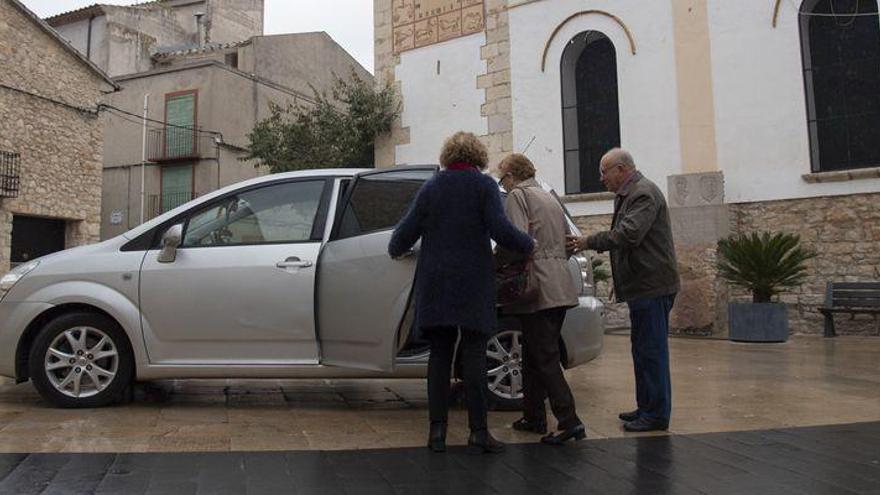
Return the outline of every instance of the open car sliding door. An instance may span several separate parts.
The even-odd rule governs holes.
[[[416,253],[399,260],[390,259],[387,248],[394,227],[406,212],[420,187],[436,172],[436,167],[407,167],[362,173],[354,178],[337,210],[336,221],[329,241],[325,244],[319,265],[317,297],[318,331],[322,364],[375,371],[390,371],[393,367],[395,355],[406,338],[399,333],[409,331],[402,323],[412,291],[416,265]]]

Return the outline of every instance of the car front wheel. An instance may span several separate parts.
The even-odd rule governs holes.
[[[115,321],[104,315],[82,312],[77,312],[59,316],[46,325],[36,337],[29,355],[29,371],[35,387],[44,399],[60,407],[101,407],[121,399],[132,380],[134,365],[133,355],[130,344],[124,332]]]
[[[489,340],[487,348],[487,372],[490,408],[497,410],[518,410],[522,409],[523,389],[523,379],[522,370],[523,366],[522,345],[521,340],[522,332],[518,330],[508,330],[500,332]]]

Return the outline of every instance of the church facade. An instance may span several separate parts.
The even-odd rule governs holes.
[[[553,185],[585,231],[608,227],[613,197],[598,182],[598,160],[610,147],[621,146],[632,152],[641,171],[665,190],[671,208],[684,286],[673,317],[676,331],[704,335],[724,335],[727,301],[746,297],[720,280],[714,268],[717,239],[733,233],[780,231],[797,233],[819,256],[810,262],[810,279],[800,288],[783,295],[794,332],[822,333],[822,317],[815,309],[823,302],[826,282],[880,280],[880,23],[877,0],[653,0],[375,0],[376,80],[397,86],[404,110],[391,135],[377,146],[377,165],[435,163],[443,139],[457,129],[482,135],[495,163],[509,152],[525,152],[536,164],[541,179]],[[840,331],[857,333],[873,329],[871,322],[854,321]],[[608,324],[625,323],[623,309],[612,304]]]

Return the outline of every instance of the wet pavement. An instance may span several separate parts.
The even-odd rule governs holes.
[[[152,383],[130,404],[94,410],[67,410],[51,408],[39,398],[29,383],[16,385],[7,380],[0,384],[0,452],[26,453],[47,452],[166,452],[199,451],[325,450],[422,446],[427,428],[425,380],[190,380]],[[724,341],[671,338],[674,410],[669,433],[678,434],[749,430],[880,421],[880,339],[801,337],[784,344],[764,345],[737,344]],[[623,431],[615,414],[633,408],[633,381],[628,336],[606,336],[604,353],[594,361],[568,372],[581,418],[587,423],[589,439],[631,436]],[[496,435],[507,442],[533,442],[534,438],[508,427],[519,415],[515,412],[492,412],[489,420]],[[451,413],[450,444],[463,444],[466,440],[466,412],[457,409]]]
[[[625,434],[615,414],[633,408],[633,380],[628,336],[608,335],[601,357],[568,373],[580,415],[588,425],[588,441],[558,450],[535,444],[536,437],[510,429],[518,412],[490,412],[490,425],[497,437],[512,444],[508,453],[490,459],[466,460],[462,447],[466,441],[466,411],[452,410],[448,454],[431,457],[423,446],[428,431],[424,380],[196,380],[156,382],[140,388],[134,402],[109,408],[86,410],[53,409],[40,399],[29,383],[0,382],[0,485],[0,493],[89,493],[93,492],[218,493],[269,492],[285,486],[285,492],[417,493],[423,489],[441,493],[467,488],[469,493],[568,491],[593,487],[600,493],[880,493],[880,338],[846,338],[796,337],[786,344],[752,345],[724,341],[675,338],[670,340],[673,380],[673,417],[669,433]]]

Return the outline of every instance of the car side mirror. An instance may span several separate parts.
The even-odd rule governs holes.
[[[163,234],[161,244],[161,250],[156,260],[161,263],[173,263],[176,259],[176,252],[181,243],[182,237],[182,224],[178,224],[171,227]]]

